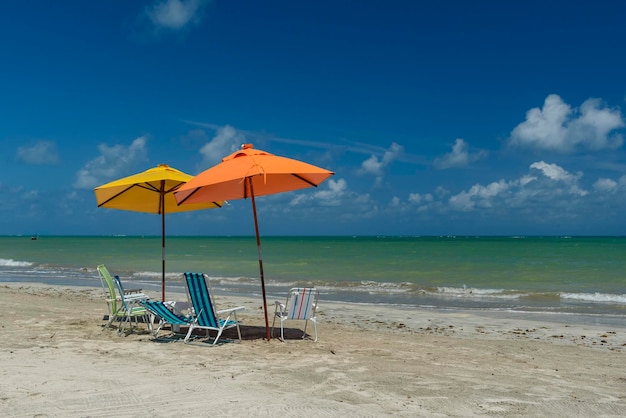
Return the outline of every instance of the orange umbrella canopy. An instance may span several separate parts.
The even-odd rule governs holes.
[[[218,200],[232,200],[251,197],[251,191],[249,182],[243,179],[250,179],[255,197],[311,187],[315,187],[334,174],[330,171],[301,161],[274,155],[264,151],[256,149],[250,144],[244,144],[242,149],[222,159],[221,163],[204,171],[179,188],[175,193],[176,200],[182,205]]]

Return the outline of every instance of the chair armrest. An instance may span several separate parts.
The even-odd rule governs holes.
[[[244,306],[240,306],[238,307],[225,309],[219,310],[216,311],[216,314],[218,314],[230,312],[234,312],[242,310],[246,310]]]
[[[124,301],[127,303],[136,303],[147,300],[150,298],[148,296],[142,293],[135,293],[129,295],[125,294],[124,297]]]

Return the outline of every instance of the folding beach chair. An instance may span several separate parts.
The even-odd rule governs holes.
[[[153,334],[156,339],[159,332],[164,325],[168,324],[172,325],[172,329],[177,325],[189,326],[193,320],[190,317],[179,314],[173,311],[170,303],[165,303],[161,301],[142,301],[140,304],[154,315],[160,318],[158,326]]]
[[[284,322],[287,320],[305,320],[304,332],[302,338],[305,338],[307,325],[309,320],[313,323],[315,335],[314,342],[318,340],[316,321],[316,310],[318,302],[319,294],[318,290],[314,288],[293,288],[289,291],[285,305],[279,301],[275,301],[275,313],[272,325],[272,334],[273,336],[276,318],[280,319],[281,335],[280,339],[284,342]]]
[[[213,302],[211,297],[209,277],[202,273],[184,272],[184,281],[186,286],[191,308],[191,315],[192,319],[186,336],[183,342],[187,343],[195,328],[207,330],[207,337],[209,331],[213,330],[217,331],[217,335],[213,341],[212,345],[216,344],[225,329],[236,327],[239,339],[241,342],[241,334],[237,317],[237,312],[246,309],[242,306],[228,309],[219,310],[215,311]],[[225,319],[220,317],[225,315]]]
[[[114,276],[114,280],[119,292],[121,300],[121,306],[116,313],[116,316],[121,318],[117,333],[119,335],[123,334],[127,321],[129,324],[129,328],[132,333],[133,326],[133,319],[138,326],[140,317],[145,324],[146,322],[149,331],[152,332],[152,319],[150,316],[150,312],[140,305],[140,302],[148,300],[147,296],[143,294],[125,294],[123,286],[118,275]]]
[[[140,306],[136,306],[136,302],[143,300],[147,300],[148,296],[137,290],[130,292],[125,292],[121,284],[121,280],[119,287],[115,282],[115,280],[104,265],[98,265],[97,270],[100,276],[103,287],[107,296],[106,300],[108,312],[108,320],[103,329],[107,329],[116,320],[123,322],[118,326],[118,336],[122,332],[120,328],[123,324],[125,327],[125,321],[129,319],[148,318],[148,312]],[[150,322],[147,321],[150,327]]]

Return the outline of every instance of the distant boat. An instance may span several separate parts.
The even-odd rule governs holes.
[[[30,240],[31,239],[32,240],[36,240],[39,238],[36,236],[31,236]]]

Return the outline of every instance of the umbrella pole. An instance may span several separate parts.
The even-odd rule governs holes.
[[[162,301],[165,302],[165,197],[163,193],[161,196],[161,204],[162,226]]]
[[[259,263],[260,275],[262,290],[264,313],[265,317],[266,335],[266,340],[270,342],[270,331],[269,326],[267,305],[266,298],[266,293],[264,279],[264,275],[262,258],[260,238],[257,216],[256,206],[255,199],[252,182],[252,178],[247,178],[249,183],[250,191],[250,195],[252,204],[255,229]]]

